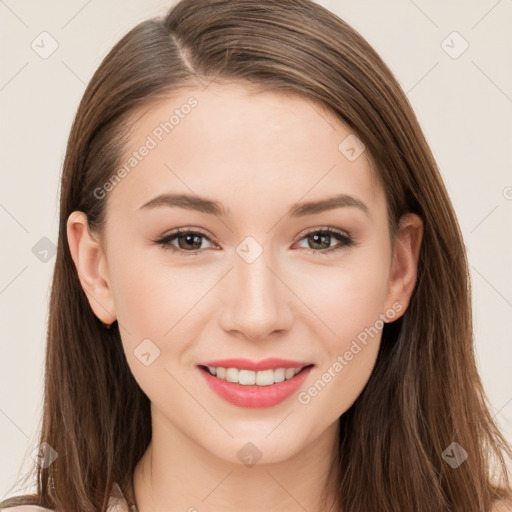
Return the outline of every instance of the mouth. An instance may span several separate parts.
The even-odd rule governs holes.
[[[315,364],[311,363],[301,363],[274,359],[255,364],[241,359],[235,360],[221,361],[224,366],[220,366],[220,361],[207,364],[198,364],[197,368],[209,387],[221,398],[230,403],[239,407],[254,408],[273,407],[287,399],[301,387]],[[247,366],[257,367],[261,369],[248,369]],[[236,360],[237,366],[233,365]]]
[[[310,364],[297,367],[283,367],[256,371],[252,370],[230,367],[199,365],[201,370],[218,379],[228,382],[238,384],[244,386],[269,386],[293,379],[297,375],[314,365]]]

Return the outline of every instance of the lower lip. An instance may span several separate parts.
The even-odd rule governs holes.
[[[267,386],[249,385],[242,385],[238,383],[227,382],[210,374],[209,371],[198,368],[201,373],[212,390],[216,392],[220,397],[229,402],[240,407],[257,408],[271,407],[279,404],[299,389],[308,375],[313,366],[309,366],[290,379]]]

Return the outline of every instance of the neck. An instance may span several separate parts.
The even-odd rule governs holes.
[[[252,467],[227,461],[207,451],[177,429],[172,429],[172,436],[167,426],[159,428],[162,423],[153,421],[153,431],[152,440],[136,467],[133,476],[133,501],[138,512],[205,512],[222,510],[226,512],[243,510],[249,512],[276,512],[284,510],[292,512],[326,512],[326,506],[333,506],[332,510],[340,510],[336,496],[336,485],[329,471],[337,450],[339,435],[338,421],[334,423],[301,451],[289,459],[274,463],[256,463]]]

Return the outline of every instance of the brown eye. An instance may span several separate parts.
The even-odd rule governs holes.
[[[160,244],[165,249],[170,249],[184,255],[197,255],[198,251],[204,248],[203,246],[203,240],[212,241],[209,237],[200,232],[188,230],[179,230],[179,229],[154,242]],[[173,243],[177,240],[177,244]]]
[[[175,237],[178,242],[178,246],[182,249],[190,249],[197,250],[201,248],[202,242],[202,235],[196,234],[187,234],[181,235]]]
[[[321,234],[315,233],[307,236],[309,245],[310,243],[310,248],[317,250],[322,250],[330,247],[331,236],[327,234]]]
[[[331,228],[317,230],[311,231],[304,236],[301,240],[306,240],[307,245],[306,249],[310,249],[316,253],[325,254],[335,251],[344,247],[354,246],[355,244],[354,240],[347,234]],[[337,245],[331,246],[332,239],[340,241]]]

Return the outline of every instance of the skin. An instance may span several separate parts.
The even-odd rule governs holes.
[[[207,386],[195,365],[208,360],[241,357],[256,360],[277,356],[316,364],[299,392],[309,389],[350,347],[354,339],[390,308],[397,320],[406,311],[417,276],[417,265],[423,230],[421,219],[412,213],[402,217],[396,242],[392,244],[387,224],[385,192],[375,177],[367,151],[351,162],[337,148],[352,131],[316,104],[297,96],[270,92],[254,94],[242,83],[224,83],[178,91],[139,112],[125,155],[139,148],[156,126],[194,95],[199,104],[102,200],[108,200],[105,233],[88,233],[86,216],[80,211],[70,214],[67,228],[71,254],[93,311],[106,324],[117,319],[128,364],[137,382],[151,400],[153,440],[134,471],[134,486],[139,512],[161,511],[320,511],[319,503],[332,451],[338,439],[337,420],[359,396],[372,371],[381,339],[381,330],[306,404],[299,403],[297,392],[277,406],[250,410],[224,401]],[[163,192],[190,193],[221,202],[230,212],[225,218],[176,207],[138,208]],[[347,193],[368,205],[368,214],[354,207],[344,207],[293,219],[285,214],[294,203],[325,199],[336,193]],[[196,255],[180,255],[153,242],[176,228],[190,227],[207,235]],[[334,236],[315,243],[306,236],[328,226],[351,235],[357,245],[344,247]],[[264,250],[256,260],[248,264],[235,249],[250,234]],[[133,352],[148,337],[160,350],[161,354],[146,367]],[[261,458],[252,468],[243,464],[236,453],[249,441],[261,452]],[[191,252],[190,243],[181,238],[181,247]],[[339,249],[325,253],[325,247]],[[180,248],[178,238],[171,243]]]

